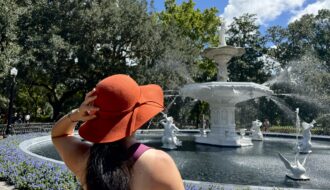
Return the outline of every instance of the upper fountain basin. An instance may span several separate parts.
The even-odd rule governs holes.
[[[269,96],[273,94],[273,91],[269,89],[269,87],[255,83],[249,82],[209,82],[207,83],[200,83],[190,84],[183,86],[180,90],[180,94],[184,97],[190,97],[205,101],[211,104],[215,104],[230,105],[234,105],[237,103],[256,98],[263,96]]]
[[[222,46],[218,47],[213,47],[207,48],[203,51],[202,56],[206,57],[210,59],[217,60],[219,56],[221,58],[224,56],[228,56],[232,57],[237,56],[241,56],[245,53],[245,49],[243,48],[231,46]]]

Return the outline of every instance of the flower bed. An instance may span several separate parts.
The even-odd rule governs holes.
[[[79,189],[79,185],[77,181],[70,171],[68,170],[66,166],[60,164],[56,164],[48,161],[41,160],[26,154],[18,147],[21,142],[25,140],[30,139],[35,137],[48,135],[44,133],[34,133],[36,134],[21,135],[11,136],[7,138],[0,141],[0,178],[2,181],[6,181],[10,184],[15,186],[15,188],[20,189],[28,190],[33,189],[37,190],[54,189],[58,190],[62,189],[69,190]]]

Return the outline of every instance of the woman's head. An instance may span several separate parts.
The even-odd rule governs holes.
[[[79,131],[80,136],[89,141],[96,143],[104,143],[116,141],[132,135],[135,131],[157,114],[163,110],[163,93],[161,88],[157,85],[152,84],[148,85],[140,86],[131,78],[127,75],[118,74],[105,78],[96,85],[94,94],[98,97],[94,100],[94,105],[100,109],[96,114],[97,118],[90,120],[83,124]]]

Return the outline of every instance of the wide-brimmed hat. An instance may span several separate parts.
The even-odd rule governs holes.
[[[94,102],[94,106],[100,108],[96,113],[96,118],[83,123],[79,130],[79,135],[88,141],[96,143],[104,143],[116,141],[132,135],[135,131],[157,114],[163,110],[164,104],[163,92],[160,86],[153,84],[139,86],[129,75],[117,74],[118,75],[113,75],[104,79],[97,84],[95,88],[96,89],[95,94],[97,97]]]

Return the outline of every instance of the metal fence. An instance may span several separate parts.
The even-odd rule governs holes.
[[[53,127],[54,123],[14,123],[16,124],[12,124],[12,126],[10,130],[11,132],[11,134],[22,134],[40,132],[47,132],[51,131],[52,127]],[[5,124],[0,124],[0,135],[5,133],[7,125]]]

